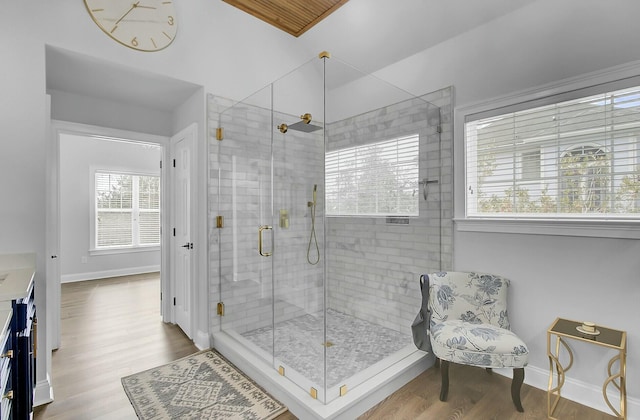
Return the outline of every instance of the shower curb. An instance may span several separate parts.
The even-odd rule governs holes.
[[[250,351],[246,349],[232,337],[224,332],[213,333],[212,341],[213,347],[277,399],[287,406],[292,413],[299,418],[323,420],[336,419],[355,419],[416,377],[434,364],[434,356],[418,350],[400,360],[393,366],[384,370],[373,378],[352,389],[343,397],[337,399],[326,405],[310,397],[307,391],[300,388],[278,374],[277,370]]]

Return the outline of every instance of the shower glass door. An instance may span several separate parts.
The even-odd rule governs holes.
[[[272,210],[271,106],[271,87],[269,86],[220,114],[220,126],[224,128],[224,139],[218,142],[218,215],[224,216],[223,228],[219,229],[219,268],[221,300],[224,304],[224,314],[221,318],[221,328],[241,342],[268,362],[273,364],[273,280],[272,257],[274,250],[274,238]]]
[[[324,280],[324,141],[322,61],[317,58],[220,114],[220,127],[224,127],[224,139],[218,143],[218,214],[224,216],[224,226],[219,232],[221,299],[224,304],[224,315],[221,319],[221,328],[269,363],[284,376],[319,400],[324,402],[326,332],[324,306],[325,295]]]

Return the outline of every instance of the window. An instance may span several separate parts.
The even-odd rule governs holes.
[[[160,178],[156,176],[145,176],[121,173],[95,172],[95,249],[104,249],[130,247],[155,246],[160,244]]]
[[[466,217],[553,218],[586,218],[591,219],[640,218],[640,87],[634,87],[478,119],[468,118],[464,125],[466,148]]]
[[[325,172],[326,182],[326,207],[328,215],[396,216],[418,216],[418,203],[419,135],[410,136],[328,152],[326,156]]]

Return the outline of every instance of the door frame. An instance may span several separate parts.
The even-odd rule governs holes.
[[[161,161],[166,161],[169,137],[137,132],[51,119],[50,130],[51,149],[47,159],[49,171],[48,185],[51,205],[47,206],[46,215],[47,225],[46,229],[50,237],[46,242],[56,249],[48,249],[48,254],[59,256],[60,238],[60,214],[59,210],[60,200],[60,182],[59,178],[60,168],[60,134],[67,134],[93,136],[100,136],[108,138],[119,138],[133,142],[158,144],[161,148]],[[57,270],[47,269],[47,286],[46,290],[47,312],[47,350],[53,350],[59,348],[61,333],[60,329],[61,303],[61,297],[60,293],[61,283],[59,268],[60,257],[56,259]],[[166,180],[166,165],[162,165],[161,171],[161,226],[162,232],[167,232],[170,209],[170,198]],[[164,236],[161,241],[161,289],[163,294],[170,280],[168,275],[170,269],[167,253]],[[163,322],[172,322],[166,315],[165,311],[162,311]]]

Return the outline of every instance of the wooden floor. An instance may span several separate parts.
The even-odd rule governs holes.
[[[164,324],[160,316],[160,283],[158,273],[149,274],[63,284],[61,298],[61,347],[52,354],[52,379],[54,394],[54,402],[35,409],[35,419],[106,419],[128,420],[137,418],[121,385],[121,377],[158,366],[199,351],[177,326]]]
[[[161,323],[159,307],[160,286],[158,274],[151,274],[63,284],[61,314],[62,346],[53,353],[52,378],[55,402],[36,408],[35,419],[112,420],[133,420],[137,418],[120,383],[121,377],[157,366],[199,351],[178,327]],[[451,365],[450,372],[451,385],[447,402],[439,402],[440,375],[437,367],[428,370],[361,416],[360,420],[479,419],[509,420],[514,419],[546,419],[546,392],[523,384],[522,402],[526,412],[518,413],[510,400],[510,380],[498,374],[489,375],[484,370],[465,366]],[[558,419],[592,420],[609,419],[614,417],[562,399],[555,414]],[[295,420],[295,416],[287,411],[276,420]]]
[[[439,401],[440,385],[440,370],[435,367],[427,370],[406,385],[360,417],[359,420],[371,419],[408,420],[448,419],[453,420],[502,420],[547,419],[547,392],[524,384],[521,391],[521,396],[524,413],[516,411],[510,396],[510,379],[496,373],[488,374],[484,369],[451,364],[449,373],[450,383],[449,394],[446,402]],[[561,420],[595,420],[614,419],[615,417],[562,398],[553,416]]]

